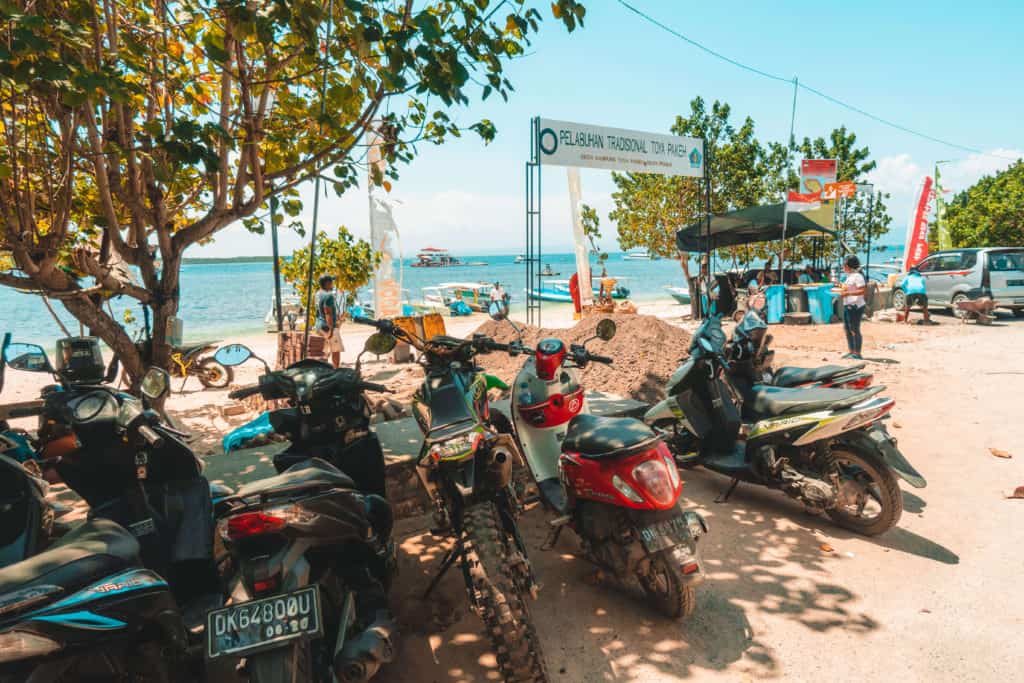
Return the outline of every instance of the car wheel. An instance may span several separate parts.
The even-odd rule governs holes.
[[[894,309],[901,310],[905,307],[906,301],[906,293],[901,289],[893,289],[892,298],[892,304]]]
[[[963,319],[967,316],[967,312],[959,308],[959,303],[962,302],[969,301],[969,298],[966,294],[960,293],[953,296],[951,302],[953,315],[959,319]]]

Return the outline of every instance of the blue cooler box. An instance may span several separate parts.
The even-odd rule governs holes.
[[[766,298],[767,322],[771,324],[779,323],[783,322],[785,311],[785,305],[786,301],[784,285],[771,285],[766,288],[765,294]]]
[[[827,324],[831,322],[834,309],[834,302],[835,296],[831,291],[833,285],[829,284],[814,288],[807,288],[809,311],[813,323],[818,324]]]

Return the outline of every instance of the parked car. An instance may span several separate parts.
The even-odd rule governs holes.
[[[991,247],[948,250],[934,253],[917,264],[918,271],[925,277],[929,307],[949,307],[958,318],[964,314],[957,307],[958,302],[985,297],[990,297],[998,302],[1000,307],[1010,309],[1016,317],[1024,317],[1024,248]],[[895,308],[903,308],[906,295],[898,284],[893,293],[893,304]]]

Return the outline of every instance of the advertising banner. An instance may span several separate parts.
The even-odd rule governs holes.
[[[546,119],[540,119],[538,141],[540,163],[544,165],[552,165],[606,169],[617,171],[695,177],[704,177],[704,142],[698,138],[660,134]]]
[[[567,168],[571,215],[573,230],[575,256],[579,280],[585,283],[591,282],[588,242],[584,230],[579,206],[581,199],[581,187],[579,169],[571,167]],[[592,305],[592,287],[583,287],[580,291],[580,305],[586,307]]]
[[[856,183],[849,181],[841,181],[843,182],[826,183],[825,188],[822,194],[822,198],[828,200],[835,200],[841,198],[852,198],[856,195],[857,189]]]
[[[931,208],[930,204],[933,196],[933,182],[931,177],[926,176],[921,183],[920,190],[916,200],[912,206],[911,218],[908,222],[907,233],[904,255],[903,271],[907,271],[912,266],[917,264],[928,255],[928,215]]]
[[[837,174],[837,159],[803,159],[801,163],[800,186],[800,194],[822,193],[826,191],[826,186],[836,182]],[[820,206],[808,212],[808,217],[826,228],[834,228],[835,200],[823,196]]]
[[[371,247],[380,254],[380,261],[373,274],[374,310],[376,317],[392,317],[401,315],[402,265],[398,228],[393,218],[390,202],[377,194],[383,194],[384,190],[375,187],[371,177],[369,186],[369,209],[371,240]],[[380,152],[381,138],[374,133],[368,132],[367,139],[369,146],[367,158],[370,169],[376,168],[382,175],[385,169],[385,162]]]
[[[821,193],[809,193],[803,194],[790,191],[787,197],[787,205],[786,210],[790,212],[804,213],[821,208]]]

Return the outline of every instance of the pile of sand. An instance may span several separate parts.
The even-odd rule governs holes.
[[[607,343],[596,339],[587,344],[588,351],[613,358],[611,366],[592,362],[583,373],[583,384],[589,389],[611,393],[651,403],[665,398],[665,383],[680,363],[680,359],[688,355],[691,334],[652,315],[590,315],[570,329],[547,329],[521,325],[524,343],[533,348],[540,339],[548,337],[558,338],[567,344],[580,343],[594,336],[596,325],[602,318],[609,317],[617,323],[617,335]],[[497,352],[476,357],[478,364],[507,382],[512,381],[524,362],[523,357],[511,357],[504,353]],[[475,331],[505,343],[515,340],[517,336],[509,322],[487,321]]]

